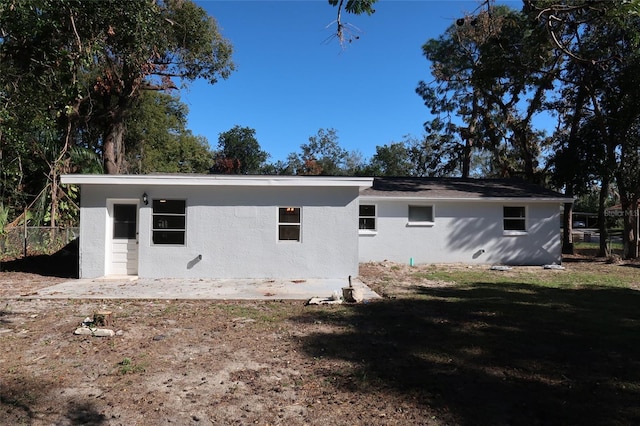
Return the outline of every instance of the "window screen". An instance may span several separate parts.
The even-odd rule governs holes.
[[[359,205],[359,230],[376,230],[376,205]]]
[[[503,206],[503,222],[504,230],[511,231],[526,231],[526,210],[524,206]]]
[[[185,245],[186,221],[186,204],[185,200],[173,200],[159,199],[153,200],[152,229],[152,240],[154,244],[174,244]]]
[[[434,221],[433,212],[433,206],[413,206],[409,205],[408,218],[409,222],[428,222],[430,223]]]
[[[301,209],[298,207],[280,207],[278,210],[278,239],[281,241],[300,241],[301,221]]]

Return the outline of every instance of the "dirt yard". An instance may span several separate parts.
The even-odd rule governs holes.
[[[344,424],[423,424],[438,423],[435,413],[416,398],[394,395],[359,373],[361,369],[358,360],[348,361],[324,357],[322,347],[307,348],[306,340],[313,335],[343,333],[350,327],[335,327],[330,320],[333,314],[343,315],[344,307],[328,306],[306,306],[300,301],[265,302],[177,301],[66,301],[29,299],[39,289],[67,279],[20,272],[1,272],[0,280],[0,424],[61,425],[259,424],[264,425]],[[73,335],[74,330],[97,310],[108,310],[114,313],[114,329],[120,335],[106,338]]]
[[[111,301],[41,300],[30,298],[41,288],[67,279],[20,272],[0,272],[0,424],[59,425],[228,425],[357,425],[532,424],[577,423],[592,415],[595,388],[583,390],[567,375],[576,373],[556,366],[553,374],[531,380],[529,367],[497,359],[472,372],[471,356],[482,349],[465,336],[464,342],[447,352],[430,348],[428,355],[424,349],[443,338],[457,341],[454,328],[448,328],[459,313],[447,313],[441,304],[425,310],[426,305],[398,304],[403,295],[418,291],[438,291],[452,285],[444,281],[422,279],[416,288],[416,269],[388,264],[363,264],[360,278],[387,297],[381,301],[356,305],[306,306],[301,301]],[[101,309],[113,312],[114,338],[73,335],[83,320]],[[634,393],[606,394],[637,411],[638,387],[632,376],[627,379]],[[478,327],[491,321],[497,311],[480,313],[475,310],[464,315]],[[625,412],[612,405],[617,414],[598,424],[623,424],[639,411]],[[536,362],[541,372],[556,349],[537,346],[543,354]],[[552,417],[565,404],[580,417]],[[617,348],[609,361],[616,362],[627,353]],[[587,271],[597,266],[575,263]],[[548,399],[543,395],[547,389],[555,389]],[[622,363],[620,367],[638,367]]]

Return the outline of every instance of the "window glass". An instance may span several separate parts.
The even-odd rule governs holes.
[[[359,205],[359,230],[376,230],[376,205]]]
[[[184,215],[185,211],[185,207],[186,203],[185,200],[175,200],[157,199],[153,199],[153,213],[156,214],[162,213],[173,214],[180,214]]]
[[[526,231],[526,210],[524,206],[503,206],[503,222],[504,230],[511,231]]]
[[[136,231],[137,206],[134,204],[114,204],[113,207],[113,239],[136,239]]]
[[[181,231],[169,232],[153,231],[153,243],[156,244],[165,245],[169,244],[184,245],[185,243],[185,232]]]
[[[153,244],[170,244],[185,245],[186,217],[186,200],[173,200],[159,199],[153,201],[152,205],[153,209],[152,220],[152,240]]]
[[[409,205],[408,218],[409,222],[434,222],[433,213],[433,206],[413,206]]]
[[[279,225],[279,240],[300,241],[300,225]]]
[[[153,219],[153,229],[178,229],[185,230],[185,217],[183,216],[156,215],[155,215],[154,214]]]
[[[278,211],[278,239],[281,241],[300,241],[301,223],[300,219],[301,217],[301,209],[298,207],[280,207]]]
[[[300,208],[290,207],[284,208],[279,208],[279,223],[300,223]]]

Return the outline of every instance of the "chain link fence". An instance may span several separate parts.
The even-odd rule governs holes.
[[[6,228],[0,236],[0,260],[7,260],[36,255],[48,255],[56,253],[79,236],[79,227],[13,227],[11,228]]]

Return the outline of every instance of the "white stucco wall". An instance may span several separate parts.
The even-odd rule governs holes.
[[[415,264],[426,263],[504,264],[515,265],[537,265],[561,262],[560,208],[558,202],[488,201],[429,201],[423,200],[417,201],[382,199],[360,199],[360,204],[376,204],[377,228],[376,232],[360,233],[359,240],[360,262],[389,260],[408,264],[412,258]],[[503,228],[503,209],[505,205],[526,206],[527,232],[522,235],[505,235]],[[425,204],[434,206],[434,226],[408,226],[407,216],[409,204]]]
[[[174,186],[106,185],[82,185],[82,199],[80,233],[80,276],[84,278],[102,277],[106,274],[107,233],[109,220],[106,207],[108,199],[139,200],[139,253],[138,276],[153,278],[284,278],[288,279],[323,278],[345,278],[358,273],[357,186],[343,187],[297,186],[293,187],[211,186]],[[182,246],[154,245],[151,239],[152,203],[153,198],[186,199],[186,244]],[[302,207],[301,242],[278,241],[277,235],[278,207]],[[140,201],[142,192],[147,192],[150,201],[147,206]]]

